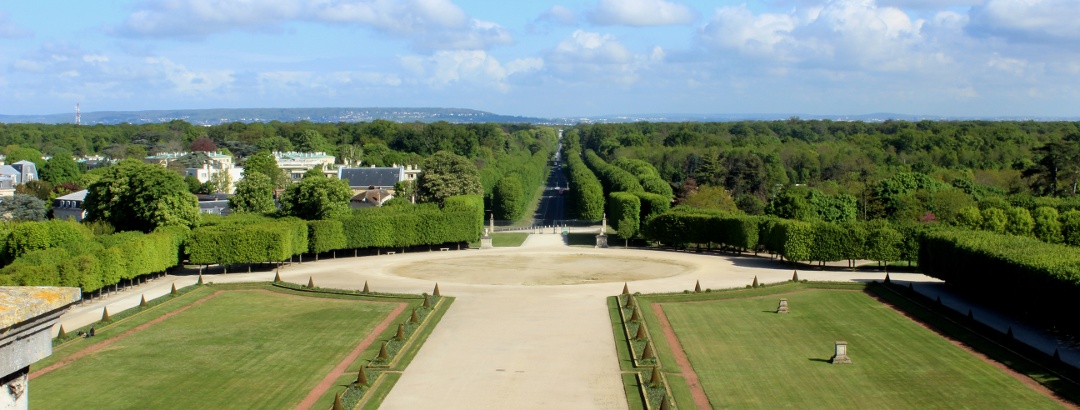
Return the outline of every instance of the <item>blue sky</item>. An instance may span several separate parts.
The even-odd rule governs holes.
[[[585,0],[513,2],[488,0],[160,0],[87,2],[59,0],[46,2],[0,1],[0,114],[48,114],[72,111],[78,101],[84,111],[252,107],[354,107],[385,106],[473,108],[502,114],[551,117],[660,113],[742,113],[863,114],[879,112],[952,116],[1078,116],[1080,105],[1080,0],[767,0],[751,1]]]

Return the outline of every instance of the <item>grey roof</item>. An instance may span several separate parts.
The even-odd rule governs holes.
[[[0,175],[14,175],[18,174],[21,175],[21,172],[9,165],[0,165]]]
[[[338,177],[349,182],[350,187],[361,188],[367,188],[371,186],[380,187],[392,187],[398,182],[404,179],[404,171],[402,167],[390,168],[340,168]]]
[[[72,200],[81,201],[85,200],[88,191],[84,189],[80,191],[75,192],[62,196],[56,198],[56,200]]]

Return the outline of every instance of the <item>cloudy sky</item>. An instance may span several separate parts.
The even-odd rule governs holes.
[[[386,106],[471,108],[504,114],[546,117],[654,113],[752,113],[863,114],[879,112],[953,116],[1080,116],[1080,0],[544,0],[525,2],[498,0],[199,0],[84,1],[0,1],[0,114],[51,114],[71,111],[81,101],[83,111],[247,107],[357,107]]]

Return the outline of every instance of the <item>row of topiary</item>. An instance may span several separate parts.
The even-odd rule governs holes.
[[[591,150],[585,152],[585,162],[599,177],[607,197],[607,212],[612,225],[617,231],[619,237],[625,240],[638,236],[642,222],[651,216],[665,212],[671,207],[672,191],[669,185],[660,180],[656,169],[644,161],[619,158],[614,162],[620,166],[608,163]],[[651,191],[644,188],[646,186],[651,187]]]
[[[483,221],[483,200],[479,195],[448,198],[442,209],[434,205],[415,205],[362,209],[336,219],[307,222],[296,218],[275,219],[263,216],[238,214],[227,217],[204,218],[203,225],[193,230],[177,227],[161,228],[152,233],[126,232],[94,236],[84,225],[71,221],[28,222],[15,225],[1,235],[2,253],[12,261],[0,270],[0,285],[49,286],[76,286],[90,292],[143,276],[163,272],[180,264],[186,257],[191,264],[231,264],[287,261],[304,253],[319,253],[342,249],[406,247],[470,242],[478,239]]]
[[[574,215],[580,219],[596,221],[602,219],[605,208],[605,202],[603,185],[593,172],[587,167],[580,157],[579,152],[569,149],[570,144],[564,154],[566,165],[566,175],[568,179],[570,196],[569,202]]]
[[[742,251],[768,251],[792,261],[832,261],[866,259],[884,262],[914,260],[918,252],[918,236],[923,227],[918,225],[891,225],[885,221],[837,223],[819,222],[806,222],[769,217],[730,214],[719,211],[708,211],[690,208],[677,207],[668,212],[648,218],[641,232],[646,239],[673,246],[685,246],[689,244],[715,244]]]
[[[509,160],[511,169],[503,175],[493,187],[491,198],[491,209],[493,210],[495,219],[515,221],[520,218],[535,196],[539,187],[545,183],[548,173],[548,161],[553,153],[551,148],[546,144],[538,144],[537,152],[525,151],[518,156]]]

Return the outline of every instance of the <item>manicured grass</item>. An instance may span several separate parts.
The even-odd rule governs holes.
[[[1056,408],[1057,403],[861,292],[814,289],[779,295],[687,303],[664,303],[663,307],[709,398],[713,407],[774,407],[780,405],[819,408]],[[847,340],[853,365],[835,365],[828,363],[836,340]],[[784,316],[774,313],[779,296],[788,298],[793,313]],[[646,314],[654,341],[663,338],[653,316]],[[673,364],[665,362],[665,370]]]
[[[114,343],[106,348],[31,381],[34,391],[31,406],[35,408],[67,408],[82,404],[97,408],[288,408],[297,405],[335,365],[370,332],[394,308],[394,304],[300,296],[261,291],[227,291],[153,326]],[[65,349],[56,359],[74,353],[74,349]]]
[[[495,247],[519,247],[525,241],[529,234],[525,232],[514,232],[512,233],[497,233],[492,236],[492,245]]]

